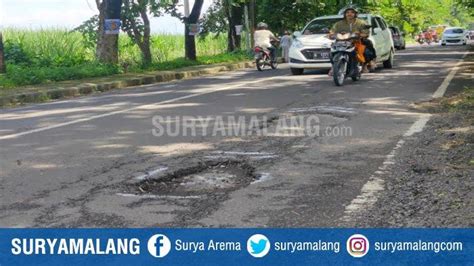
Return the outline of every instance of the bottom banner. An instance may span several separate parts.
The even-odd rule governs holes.
[[[437,264],[474,265],[474,229],[469,229],[0,229],[0,265],[126,265],[135,264],[146,265],[150,264],[167,265],[292,265],[340,264]]]

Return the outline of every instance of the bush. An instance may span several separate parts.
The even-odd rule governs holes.
[[[28,55],[22,45],[18,43],[14,43],[10,41],[6,41],[5,44],[4,49],[4,53],[5,59],[7,64],[24,65],[28,65],[31,64],[31,60],[29,59]]]

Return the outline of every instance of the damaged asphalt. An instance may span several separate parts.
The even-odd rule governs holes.
[[[357,217],[343,222],[346,208],[360,193],[362,188],[409,128],[427,112],[412,108],[412,103],[428,100],[466,51],[466,47],[414,47],[398,53],[395,68],[365,75],[359,82],[336,88],[324,72],[316,71],[300,76],[290,76],[287,67],[261,73],[250,69],[157,85],[143,86],[131,90],[110,92],[94,97],[85,97],[0,111],[0,152],[0,225],[4,227],[321,227],[358,226],[472,226],[472,165],[451,167],[451,162],[459,153],[472,158],[472,146],[461,145],[443,152],[443,143],[453,136],[440,132],[440,128],[455,128],[457,119],[434,117],[423,132],[410,137],[400,149],[388,174],[384,176],[386,187],[379,195],[375,207],[359,212]],[[266,120],[244,135],[153,136],[153,116],[176,117],[256,116]],[[316,136],[275,134],[265,135],[256,134],[265,126],[273,133],[279,121],[293,116],[318,116],[320,133]],[[473,85],[471,77],[462,83]],[[461,79],[461,72],[454,80]]]

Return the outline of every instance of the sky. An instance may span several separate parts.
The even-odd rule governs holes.
[[[55,27],[72,29],[91,17],[98,13],[95,2],[95,0],[0,0],[0,27],[33,28],[33,29]],[[170,16],[151,19],[151,26],[154,33],[184,34],[184,26],[179,20]],[[212,0],[205,0],[203,12],[211,5]],[[191,6],[194,1],[190,0]],[[184,1],[180,0],[181,4]]]

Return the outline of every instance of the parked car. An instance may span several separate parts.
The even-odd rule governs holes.
[[[389,28],[390,28],[392,34],[392,38],[394,43],[394,47],[398,50],[406,49],[406,42],[404,37],[404,33],[400,31],[398,27],[394,26],[390,26]]]
[[[302,32],[295,32],[293,43],[290,49],[289,55],[290,59],[290,68],[293,75],[302,75],[305,69],[326,69],[331,67],[330,58],[330,50],[333,40],[328,39],[327,36],[332,26],[337,22],[343,19],[343,15],[334,15],[332,16],[325,16],[314,19],[305,26]],[[383,63],[385,67],[392,67],[395,54],[395,49],[393,43],[391,31],[382,17],[376,15],[366,14],[361,14],[357,17],[366,21],[371,27],[369,39],[373,42],[377,57],[376,62]]]
[[[443,36],[441,41],[441,45],[446,46],[444,45],[451,44],[459,44],[466,45],[468,39],[467,32],[465,29],[458,27],[449,27],[451,28],[446,28],[444,32],[443,31]]]

